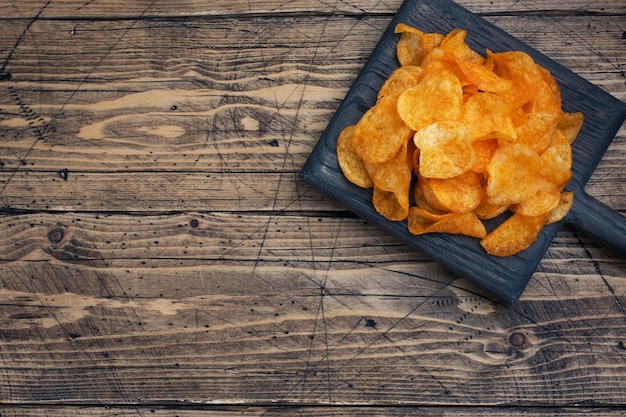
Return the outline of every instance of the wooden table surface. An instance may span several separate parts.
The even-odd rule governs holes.
[[[215,0],[211,1],[119,0],[4,0],[0,10],[0,416],[118,416],[265,415],[506,416],[626,414],[626,261],[570,228],[560,231],[517,305],[506,306],[356,216],[298,179],[299,172],[402,0]],[[626,3],[619,0],[459,0],[461,4],[626,102]],[[623,126],[588,184],[588,192],[622,214],[626,214],[626,130]]]

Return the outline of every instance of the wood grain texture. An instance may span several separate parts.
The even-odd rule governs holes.
[[[26,0],[0,3],[0,275],[0,412],[3,416],[264,415],[577,416],[583,414],[622,415],[626,402],[626,262],[568,227],[558,234],[518,304],[506,307],[297,180],[297,174],[401,2],[357,1],[330,2],[306,1],[64,1]],[[619,98],[626,101],[624,20],[626,7],[622,1],[502,1],[468,0],[459,2]],[[622,127],[588,185],[588,193],[626,215],[626,130]]]

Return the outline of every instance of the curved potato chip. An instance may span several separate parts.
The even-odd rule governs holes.
[[[410,65],[420,65],[424,56],[434,48],[438,46],[443,38],[443,34],[431,33],[425,34],[417,29],[400,22],[394,29],[394,33],[401,34],[396,47],[396,52],[398,60],[401,66]]]
[[[489,53],[494,62],[494,72],[502,78],[513,81],[511,88],[503,92],[498,93],[506,100],[511,109],[517,109],[534,97],[537,93],[539,84],[543,78],[533,59],[526,53],[519,51],[509,51],[498,53]]]
[[[539,84],[535,96],[528,101],[524,106],[524,110],[529,113],[538,113],[549,114],[558,117],[560,119],[563,113],[561,107],[560,94],[557,96],[545,80],[542,80]]]
[[[408,142],[405,142],[400,148],[394,157],[387,161],[380,163],[364,163],[365,167],[375,186],[381,190],[393,192],[406,192],[408,195],[411,179],[411,169],[408,165],[407,160],[407,152]]]
[[[565,192],[560,195],[559,205],[550,212],[548,220],[547,219],[546,224],[549,224],[557,222],[563,219],[567,214],[573,205],[574,201],[574,192]]]
[[[418,174],[418,178],[415,183],[413,191],[413,196],[416,206],[426,211],[436,214],[448,213],[450,210],[443,206],[434,194],[431,187],[428,179]]]
[[[555,186],[544,191],[542,191],[519,203],[511,207],[511,211],[527,216],[537,216],[549,212],[558,206],[560,199],[560,190]]]
[[[488,200],[491,204],[502,205],[517,204],[544,190],[551,188],[554,184],[544,176],[545,172],[545,165],[540,156],[530,149],[522,145],[514,144],[501,146],[495,151],[491,160],[487,166],[488,182],[486,187]]]
[[[545,113],[521,113],[516,113],[518,125],[516,127],[517,136],[515,140],[516,143],[525,145],[533,150],[538,154],[543,153],[550,143],[552,134],[556,127],[561,116]]]
[[[369,188],[373,187],[373,183],[363,162],[352,146],[352,137],[355,127],[354,125],[350,125],[342,130],[337,140],[336,147],[336,151],[339,165],[344,175],[349,181],[362,188]]]
[[[537,68],[541,74],[542,78],[549,88],[552,93],[559,104],[559,107],[561,104],[561,97],[560,88],[558,84],[552,75],[549,70],[537,64]]]
[[[480,205],[474,209],[474,213],[478,216],[479,219],[486,220],[492,219],[502,214],[508,210],[509,206],[505,205],[498,205],[489,203],[486,199],[482,200]]]
[[[495,74],[486,66],[470,61],[464,61],[462,60],[457,62],[466,79],[472,84],[476,86],[478,90],[485,92],[502,93],[512,88],[513,81],[504,79]]]
[[[363,115],[356,125],[352,138],[352,144],[355,150],[365,163],[378,163],[387,161],[393,157],[404,143],[409,139],[413,132],[402,120],[399,116],[397,112],[394,100],[387,100],[383,98],[380,100]]]
[[[481,246],[490,254],[496,256],[503,257],[515,255],[529,247],[536,240],[550,213],[546,213],[539,216],[526,216],[515,213],[507,219],[480,241]]]
[[[463,123],[451,121],[443,121],[431,124],[416,132],[413,139],[416,145],[420,149],[419,166],[420,174],[428,178],[449,178],[457,176],[471,169],[475,162],[475,157],[471,142],[471,135]]]
[[[560,186],[564,186],[566,182],[570,180],[572,175],[571,171],[572,161],[572,149],[567,139],[557,128],[553,133],[549,147],[541,154],[541,158],[544,162],[546,167],[548,177],[552,180],[555,185]]]
[[[423,68],[418,66],[409,65],[405,66],[402,66],[392,72],[383,84],[378,93],[378,101],[384,97],[396,101],[400,94],[401,94],[406,90],[417,85],[419,82],[423,74]]]
[[[433,178],[428,181],[433,193],[439,202],[451,212],[463,213],[472,211],[481,203],[483,196],[483,189],[477,174],[470,170],[458,176],[446,179]]]
[[[396,193],[383,190],[373,187],[372,203],[376,211],[382,216],[391,221],[401,221],[407,218],[409,211],[409,202],[408,193]]]
[[[475,172],[480,173],[486,172],[486,167],[492,157],[494,152],[499,146],[499,142],[497,138],[486,137],[486,138],[472,141],[472,147],[474,151],[475,157],[475,162],[471,169]]]
[[[397,104],[398,113],[407,126],[416,131],[437,121],[448,120],[456,120],[460,114],[463,97],[461,85],[457,77],[451,71],[443,70],[435,72],[426,71],[418,85],[407,90],[399,96]]]
[[[457,60],[462,61],[467,61],[477,63],[482,65],[484,61],[484,57],[479,54],[468,46],[465,42],[467,31],[463,29],[456,28],[451,31],[442,39],[440,47],[444,51],[452,53]]]
[[[407,223],[408,230],[413,234],[418,235],[428,233],[435,233],[458,234],[479,238],[483,238],[487,235],[486,230],[482,222],[472,212],[462,213],[450,213],[439,215],[435,215],[417,207],[411,207],[408,214]]]
[[[472,96],[463,104],[459,120],[467,126],[471,133],[472,141],[496,132],[510,137],[516,140],[517,132],[512,120],[511,111],[504,99],[492,93],[478,92]]]
[[[563,134],[570,144],[573,143],[579,132],[582,127],[584,120],[584,115],[580,112],[575,113],[564,113],[561,119],[557,124],[557,129]]]

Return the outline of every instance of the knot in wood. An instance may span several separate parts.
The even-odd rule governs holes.
[[[509,338],[509,343],[510,341],[511,345],[518,348],[523,346],[526,342],[526,337],[523,333],[519,332],[515,332],[511,334]]]
[[[48,238],[49,242],[53,244],[57,244],[61,242],[62,241],[64,237],[64,233],[63,229],[59,228],[58,228],[51,230],[48,234]]]

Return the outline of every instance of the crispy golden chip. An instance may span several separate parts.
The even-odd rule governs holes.
[[[381,190],[393,192],[404,192],[408,193],[412,176],[411,169],[407,163],[407,152],[408,142],[405,142],[400,148],[394,157],[388,161],[380,163],[365,163],[365,167],[375,186]]]
[[[525,53],[520,51],[510,51],[499,53],[491,54],[494,64],[494,72],[502,78],[513,81],[510,89],[503,92],[499,93],[507,102],[511,109],[517,109],[533,98],[537,93],[539,85],[543,78],[537,66],[531,57]]]
[[[538,216],[525,216],[521,214],[515,213],[480,241],[481,246],[490,254],[495,256],[504,257],[514,255],[528,248],[536,239],[549,216],[549,212]]]
[[[336,149],[338,161],[340,167],[346,179],[358,186],[364,188],[369,188],[373,187],[373,183],[362,160],[354,150],[352,143],[352,137],[355,127],[354,125],[350,125],[342,130],[337,140]]]
[[[524,146],[514,144],[499,147],[494,153],[492,158],[487,167],[488,178],[487,189],[487,199],[491,204],[502,205],[510,205],[519,203],[531,197],[540,192],[551,188],[554,184],[544,176],[545,166],[540,156],[530,149]]]
[[[471,133],[472,140],[482,138],[490,134],[499,133],[507,136],[513,139],[517,139],[517,131],[513,123],[511,110],[502,98],[494,94],[482,92],[478,92],[466,100],[462,107],[459,121],[463,122]]]
[[[511,211],[527,216],[537,216],[549,212],[558,206],[560,199],[560,192],[556,185],[544,191],[542,191],[519,203],[511,207]]]
[[[583,125],[584,117],[583,113],[578,112],[576,113],[565,113],[561,119],[557,124],[557,129],[563,134],[570,144],[573,143]]]
[[[463,29],[456,28],[451,31],[442,39],[440,47],[443,51],[451,53],[459,61],[467,61],[483,65],[484,57],[479,54],[468,46],[465,42],[467,31]]]
[[[573,192],[563,192],[560,197],[559,204],[550,212],[548,220],[547,219],[546,224],[554,223],[562,220],[567,214],[570,210],[573,205],[574,201],[574,196]]]
[[[450,210],[441,204],[433,192],[428,179],[418,174],[418,178],[414,186],[413,195],[416,206],[422,209],[435,214],[448,213]]]
[[[383,190],[374,187],[373,189],[372,202],[375,209],[380,215],[391,221],[401,221],[407,218],[409,210],[409,200],[408,193],[396,193]]]
[[[493,137],[485,137],[487,138],[472,141],[472,147],[474,151],[475,157],[475,162],[471,169],[475,172],[480,173],[486,172],[486,168],[493,155],[495,151],[499,146],[499,142],[497,138]]]
[[[510,80],[504,79],[495,74],[493,71],[484,65],[479,64],[475,62],[459,60],[457,63],[464,76],[471,84],[476,86],[477,90],[494,93],[503,93],[511,89],[514,83]]]
[[[415,207],[411,207],[408,214],[407,223],[408,228],[411,233],[417,235],[428,233],[435,233],[458,234],[479,238],[483,238],[487,235],[486,230],[483,224],[473,212],[461,213],[432,214],[425,210]]]
[[[392,72],[378,92],[378,99],[387,98],[396,101],[400,94],[401,94],[408,89],[417,85],[421,79],[423,74],[423,68],[419,66],[408,65],[406,66],[402,66]]]
[[[515,143],[523,145],[531,149],[540,155],[549,146],[553,132],[556,128],[561,116],[554,115],[547,113],[527,113],[519,111],[515,113],[515,119],[517,136]]]
[[[508,210],[509,206],[505,205],[498,205],[489,203],[486,199],[483,199],[480,204],[474,211],[478,218],[483,220],[487,220],[495,218],[504,213]]]
[[[352,143],[354,148],[357,153],[365,163],[378,163],[387,161],[395,155],[403,144],[408,140],[413,133],[406,125],[399,116],[397,112],[394,100],[387,100],[383,98],[379,101],[365,113],[356,125],[352,138]]]
[[[554,116],[559,120],[563,114],[561,107],[560,95],[557,96],[545,80],[542,80],[539,84],[535,96],[528,101],[523,107],[526,112],[533,113],[539,113],[548,114]]]
[[[549,147],[542,153],[541,158],[545,165],[545,171],[548,177],[552,180],[555,185],[562,187],[571,179],[572,154],[571,147],[566,137],[557,128],[553,133]]]
[[[426,71],[418,85],[403,92],[398,98],[397,109],[401,119],[413,130],[417,131],[423,127],[438,121],[447,120],[456,120],[460,114],[463,97],[462,89],[458,79],[451,71],[444,70],[435,72]]]
[[[413,27],[400,23],[394,28],[394,33],[401,34],[397,44],[396,51],[398,60],[401,66],[410,65],[420,65],[424,56],[434,48],[440,45],[443,35],[435,33],[430,33],[426,34]]]
[[[483,198],[483,190],[482,185],[477,174],[470,170],[464,173],[454,177],[446,179],[433,178],[428,181],[435,197],[448,211],[461,213],[470,212],[479,206]]]
[[[444,121],[431,124],[416,132],[413,139],[415,144],[420,150],[419,166],[420,174],[428,178],[451,178],[462,174],[471,169],[475,162],[475,156],[472,146],[471,135],[465,125],[459,122],[449,121]]]

